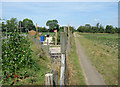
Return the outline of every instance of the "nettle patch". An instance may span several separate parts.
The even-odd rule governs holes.
[[[28,69],[32,67],[32,50],[30,48],[30,41],[23,36],[19,36],[21,35],[15,30],[15,31],[10,33],[10,37],[7,38],[7,40],[3,40],[2,43],[2,81],[1,79],[2,83],[3,84],[7,84],[11,85],[15,83],[17,81],[22,78],[26,78],[24,77],[27,76],[27,71],[25,71],[25,67],[26,68]]]

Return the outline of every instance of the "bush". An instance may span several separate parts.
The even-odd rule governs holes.
[[[30,41],[23,36],[20,36],[18,32],[16,32],[16,29],[14,32],[10,33],[10,37],[5,40],[2,41],[2,72],[3,76],[2,79],[2,83],[4,83],[14,81],[15,79],[20,77],[21,73],[20,71],[25,68],[31,68],[32,66],[31,67],[32,63],[32,54],[31,56],[32,50],[30,48]],[[10,84],[12,83],[8,83]]]

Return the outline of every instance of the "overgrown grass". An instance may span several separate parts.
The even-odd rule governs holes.
[[[86,85],[85,79],[83,75],[82,69],[81,69],[78,55],[76,51],[76,49],[75,40],[73,36],[72,35],[71,42],[71,50],[70,55],[71,69],[72,67],[70,74],[71,75],[72,75],[70,79],[70,85]]]
[[[79,34],[85,37],[83,38],[86,38],[95,42],[97,41],[98,44],[101,44],[111,48],[116,49],[114,50],[118,49],[118,34],[105,34],[107,33],[102,34],[98,33],[99,34],[91,33],[81,33]]]
[[[53,32],[42,32],[43,35],[47,35],[47,34],[51,35],[55,35],[55,33]]]
[[[45,85],[45,74],[49,72],[51,72],[51,66],[50,66],[52,62],[50,58],[47,58],[47,57],[44,51],[40,48],[38,44],[34,43],[31,39],[31,50],[33,51],[32,58],[34,63],[32,68],[30,69],[25,69],[29,72],[27,73],[28,75],[29,76],[19,82],[18,81],[17,85],[22,85],[20,84],[24,85],[22,84],[27,85]]]
[[[82,45],[88,57],[91,61],[92,63],[101,74],[102,75],[104,80],[107,85],[117,85],[118,83],[118,50],[117,45],[118,45],[117,41],[118,37],[117,34],[98,34],[84,33],[80,33],[76,36],[78,36],[80,44]]]

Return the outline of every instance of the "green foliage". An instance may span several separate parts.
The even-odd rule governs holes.
[[[18,78],[22,76],[22,72],[21,74],[22,69],[27,68],[31,68],[32,66],[31,67],[32,63],[32,54],[31,56],[32,50],[30,48],[30,41],[23,36],[20,36],[18,32],[17,32],[15,28],[14,32],[12,32],[10,33],[10,37],[5,40],[2,41],[2,72],[3,76],[2,79],[2,83],[11,82],[11,81],[14,82],[14,79]],[[7,83],[10,84],[12,83]]]
[[[79,34],[85,37],[83,38],[86,38],[92,41],[95,41],[99,44],[104,44],[102,45],[107,46],[111,48],[118,49],[118,35],[116,34],[94,34],[86,33],[88,34],[82,33]]]
[[[85,26],[80,26],[77,30],[80,32],[85,32]]]
[[[92,64],[98,71],[103,77],[103,78],[105,82],[105,84],[110,85],[118,85],[118,53],[119,55],[118,50],[118,38],[119,40],[118,34],[101,34],[85,33],[77,33],[80,34],[80,37],[77,37],[80,39],[78,39],[82,47],[84,47],[85,52],[90,60]]]
[[[38,32],[48,32],[48,29],[44,27],[38,27]]]
[[[107,25],[105,31],[107,33],[115,33],[115,30],[112,25]]]
[[[105,28],[99,23],[97,23],[96,26],[92,26],[89,24],[85,24],[85,26],[81,26],[76,30],[79,32],[93,33],[113,33],[111,34],[115,33],[118,33],[119,32],[119,28],[115,27],[115,28],[111,25],[106,25],[106,28]]]
[[[2,32],[5,32],[7,28],[7,32],[12,32],[16,29],[20,30],[20,28],[22,32],[27,32],[29,30],[35,30],[35,26],[32,21],[33,20],[27,19],[27,18],[22,21],[19,21],[18,23],[17,18],[11,18],[10,20],[6,20],[6,22],[2,22]]]
[[[46,26],[49,26],[49,31],[52,32],[54,31],[52,30],[56,30],[55,29],[59,31],[59,27],[58,22],[57,20],[49,20],[46,22]]]
[[[70,26],[70,30],[72,33],[76,31],[74,27]]]
[[[5,32],[7,27],[5,26],[7,26],[3,21],[2,24],[2,32]]]
[[[32,20],[26,18],[26,19],[23,20],[22,24],[25,30],[26,31],[31,30],[35,30],[35,25],[34,25]]]
[[[18,18],[11,18],[11,19],[6,21],[7,25],[6,23],[7,30],[8,32],[12,32],[16,29],[17,29],[18,24],[17,19]],[[3,27],[3,29],[4,29],[4,28]]]

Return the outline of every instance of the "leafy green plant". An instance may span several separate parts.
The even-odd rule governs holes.
[[[32,50],[30,48],[30,41],[23,36],[21,36],[20,37],[19,32],[16,31],[16,28],[13,33],[12,31],[10,34],[10,37],[5,40],[2,41],[2,72],[3,78],[2,76],[2,81],[3,85],[5,83],[11,84],[15,82],[17,80],[22,76],[24,75],[21,72],[22,69],[25,68],[31,68],[32,66],[32,54],[31,56]],[[25,72],[27,72],[26,70]]]

